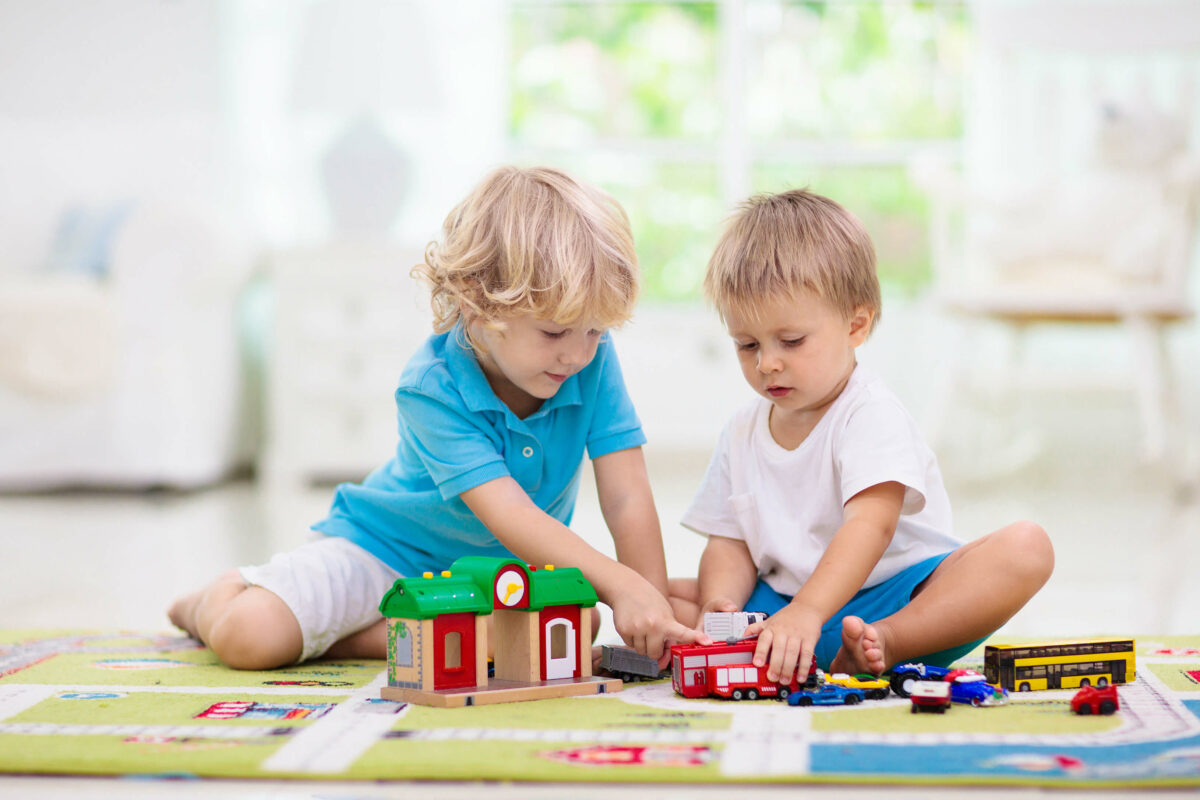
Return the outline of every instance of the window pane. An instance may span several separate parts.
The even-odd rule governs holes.
[[[392,655],[396,667],[413,667],[413,650],[414,632],[410,630],[407,624],[402,621],[398,621],[394,623],[392,639],[393,643]]]
[[[749,130],[755,139],[845,139],[862,142],[889,139],[957,137],[961,129],[961,104],[966,32],[964,5],[954,3],[848,2],[815,3],[747,2],[747,109]]]
[[[550,636],[550,657],[553,659],[561,659],[567,657],[568,653],[568,642],[567,638],[568,626],[565,624],[558,624],[551,627]]]
[[[927,232],[928,212],[924,195],[909,181],[906,169],[901,166],[806,166],[791,164],[761,164],[756,167],[753,177],[755,191],[777,192],[793,188],[806,188],[832,198],[860,218],[874,242],[881,282],[912,293],[930,281],[930,256]]]
[[[725,213],[719,198],[716,169],[712,165],[646,164],[647,181],[607,187],[623,202],[630,217],[643,274],[645,297],[657,301],[695,300],[701,296],[701,286],[706,266],[719,232],[720,223]]]
[[[559,147],[596,138],[649,137],[711,138],[717,132],[715,3],[607,3],[555,4],[514,2],[512,9],[512,86],[510,134],[524,143]]]

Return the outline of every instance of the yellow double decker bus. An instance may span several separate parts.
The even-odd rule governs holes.
[[[1086,639],[1073,641],[985,646],[984,675],[988,683],[1013,691],[1075,688],[1092,685],[1099,686],[1133,681],[1136,677],[1134,643],[1132,639]]]

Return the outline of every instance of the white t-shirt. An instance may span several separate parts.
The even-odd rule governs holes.
[[[843,390],[805,440],[791,451],[774,441],[768,426],[771,403],[763,397],[737,412],[724,429],[702,483],[681,524],[703,535],[717,535],[746,541],[760,578],[780,594],[793,596],[808,579],[843,521],[843,507],[854,495],[874,485],[895,480],[907,487],[895,536],[864,584],[868,588],[927,558],[956,549],[963,543],[952,535],[951,509],[936,459],[898,399],[875,374],[858,365]]]

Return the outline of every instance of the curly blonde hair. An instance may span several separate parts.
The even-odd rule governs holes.
[[[881,312],[881,293],[876,270],[876,258],[872,241],[859,219],[832,199],[801,189],[775,194],[760,194],[747,199],[728,222],[711,257],[704,281],[705,293],[723,319],[730,310],[753,317],[763,299],[808,290],[830,303],[848,320],[858,308],[864,308],[873,313],[872,330]]]
[[[492,171],[444,220],[442,238],[427,245],[424,262],[411,271],[430,285],[435,332],[446,332],[460,320],[481,319],[486,325],[504,327],[498,320],[506,314],[525,313],[564,324],[593,319],[608,328],[629,320],[639,289],[639,271],[628,217],[616,200],[598,188],[579,182],[561,170],[543,167],[525,168],[507,166]]]

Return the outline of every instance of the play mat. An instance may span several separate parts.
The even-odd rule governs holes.
[[[725,782],[958,784],[1081,787],[1200,786],[1200,637],[1137,637],[1138,681],[1120,688],[1122,710],[1115,716],[1076,716],[1068,710],[1071,691],[1018,692],[1007,706],[977,709],[956,705],[945,714],[910,714],[908,701],[895,698],[846,707],[797,708],[773,701],[688,700],[674,695],[668,680],[632,684],[615,694],[452,709],[425,708],[379,699],[385,662],[321,662],[269,672],[235,672],[218,665],[211,653],[183,636],[130,633],[14,631],[0,634],[0,773],[367,780],[472,780],[715,783]],[[979,666],[977,653],[963,663]]]

